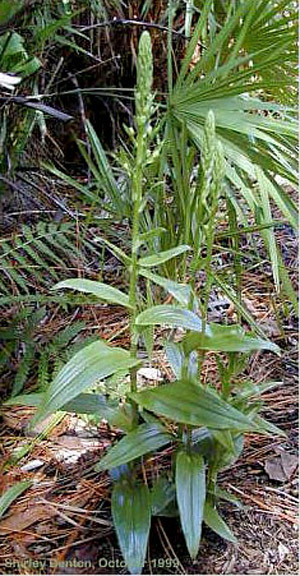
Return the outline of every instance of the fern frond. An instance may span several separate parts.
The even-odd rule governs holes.
[[[54,365],[52,373],[52,378],[53,380],[62,368],[65,363],[65,359],[60,355],[57,355],[54,360]]]
[[[54,352],[65,348],[65,346],[73,340],[86,326],[85,322],[79,321],[65,328],[58,333],[54,338],[51,345],[51,352],[54,351]]]
[[[29,373],[33,363],[35,352],[35,347],[33,343],[31,343],[26,345],[26,349],[22,359],[19,366],[17,373],[15,377],[14,383],[12,391],[12,396],[16,396],[20,392],[24,386],[28,377]]]
[[[27,336],[28,340],[32,338],[34,333],[38,326],[45,316],[46,312],[46,307],[42,307],[32,312],[28,316],[27,321],[27,325],[23,336],[24,340]]]
[[[42,352],[39,359],[38,368],[38,387],[40,391],[46,390],[49,383],[50,378],[49,371],[49,358],[48,351],[46,348],[46,350]]]
[[[27,294],[29,293],[28,287],[26,282],[23,276],[21,271],[17,271],[11,263],[4,258],[1,258],[0,271],[3,275],[3,281],[6,276],[7,280],[7,284],[5,284],[5,290],[4,294],[8,294],[12,292],[14,293],[19,292],[20,288]]]

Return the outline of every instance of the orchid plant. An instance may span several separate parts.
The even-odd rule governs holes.
[[[281,432],[259,416],[259,393],[279,383],[258,384],[239,380],[239,374],[252,351],[263,350],[279,353],[278,347],[271,342],[247,332],[239,325],[228,326],[208,323],[207,308],[212,281],[212,254],[216,220],[224,173],[224,160],[222,148],[216,136],[213,112],[209,112],[206,119],[199,180],[197,184],[197,226],[192,221],[194,244],[183,244],[161,252],[147,253],[148,242],[161,233],[161,229],[142,230],[141,224],[149,196],[149,184],[145,176],[161,149],[155,125],[155,115],[151,37],[147,31],[140,36],[137,66],[137,82],[135,94],[135,128],[128,130],[132,146],[130,153],[124,149],[122,157],[131,187],[131,254],[107,242],[108,247],[127,269],[129,276],[128,293],[105,283],[77,278],[61,282],[53,288],[60,290],[69,289],[90,294],[104,302],[124,307],[129,313],[131,342],[130,350],[112,346],[101,340],[85,346],[66,364],[44,392],[27,396],[39,407],[32,424],[59,410],[90,414],[106,420],[121,431],[123,436],[96,465],[96,471],[109,470],[112,480],[112,515],[120,547],[129,571],[133,574],[140,574],[144,565],[152,516],[178,515],[190,557],[195,559],[199,549],[203,522],[223,538],[235,543],[235,537],[218,512],[218,502],[223,499],[238,504],[234,497],[217,486],[217,473],[238,458],[243,448],[244,432],[277,433]],[[142,364],[140,351],[144,344],[150,361],[154,342],[154,330],[158,326],[170,329],[165,345],[166,356],[174,374],[174,380],[158,386],[140,387],[136,374]],[[172,446],[174,455],[169,474],[160,473],[153,478],[150,474],[143,474],[141,465],[167,446]],[[162,265],[186,252],[190,284],[171,280],[160,273]],[[202,368],[207,350],[215,353],[218,365],[220,386],[202,380]],[[91,390],[102,380],[116,386],[122,378],[122,397],[112,399]],[[155,284],[173,297],[174,304],[153,304],[151,288]],[[197,294],[196,273],[204,269],[206,282],[203,294]]]

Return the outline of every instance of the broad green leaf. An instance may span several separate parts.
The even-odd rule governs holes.
[[[15,500],[26,490],[32,485],[32,481],[31,480],[27,481],[21,481],[12,486],[3,493],[0,498],[0,519],[4,515],[6,511]]]
[[[131,432],[136,426],[135,417],[135,413],[133,408],[131,404],[127,403],[121,403],[115,411],[115,412],[109,419],[109,423],[113,426],[121,429],[127,433]]]
[[[178,518],[179,514],[178,507],[176,502],[175,497],[166,505],[166,507],[156,514],[156,516],[168,518]],[[175,485],[174,487],[174,495],[175,493]]]
[[[151,521],[151,500],[149,491],[147,485],[135,484],[123,480],[116,484],[113,489],[112,496],[112,515],[120,547],[127,566],[131,574],[141,574],[143,569],[146,553]]]
[[[97,381],[111,375],[120,370],[128,370],[139,363],[139,361],[131,357],[129,352],[117,347],[110,347],[105,343],[101,341],[97,341],[87,346],[82,350],[73,356],[61,370],[56,377],[51,383],[48,388],[41,406],[33,420],[35,422],[39,420],[44,419],[47,415],[63,408],[63,406],[78,396],[81,392],[89,387]]]
[[[166,341],[164,346],[167,358],[168,361],[177,379],[180,379],[182,375],[182,370],[184,363],[184,356],[182,348],[180,344],[172,341]]]
[[[244,506],[240,500],[233,495],[227,491],[222,489],[217,486],[215,486],[213,492],[208,491],[214,496],[221,500],[225,500],[225,501],[229,502],[235,506],[240,509],[244,509]]]
[[[237,540],[225,522],[221,517],[215,508],[210,503],[206,502],[204,508],[204,521],[210,529],[211,529],[224,539],[229,541],[233,543],[237,543]]]
[[[131,406],[125,404],[119,405],[117,401],[113,402],[109,402],[104,395],[89,393],[83,393],[64,405],[61,410],[68,412],[73,412],[81,414],[91,414],[107,421],[112,425],[122,429],[129,432],[133,427],[132,415],[130,411]]]
[[[242,353],[249,352],[256,350],[267,350],[279,354],[280,350],[278,346],[270,341],[247,334],[240,325],[225,326],[211,323],[207,326],[205,335],[193,332],[185,336],[183,343],[186,353],[190,353],[194,349],[227,352],[238,352]]]
[[[218,450],[218,456],[216,459],[215,465],[216,469],[221,470],[225,468],[230,467],[233,463],[237,461],[243,450],[244,446],[244,437],[242,433],[237,435],[232,435],[233,447],[233,451],[232,448],[226,450],[225,448],[220,450]],[[252,420],[255,426],[256,425],[254,416]],[[214,435],[216,432],[214,430]]]
[[[258,383],[252,382],[241,382],[235,386],[235,390],[238,394],[239,397],[244,398],[249,398],[259,396],[265,392],[282,385],[284,383],[281,381],[271,381],[269,382]]]
[[[141,329],[141,335],[142,335],[146,350],[148,358],[149,361],[152,362],[152,358],[154,345],[154,327],[152,326],[148,326]]]
[[[245,305],[240,301],[232,287],[228,285],[225,281],[215,274],[213,274],[214,281],[219,285],[222,290],[234,305],[241,315],[251,327],[255,333],[263,339],[265,338],[264,332],[255,320],[251,313],[250,313]]]
[[[194,313],[188,310],[179,308],[171,305],[159,305],[148,308],[137,316],[136,321],[136,326],[159,325],[164,325],[172,327],[178,327],[190,330],[201,332],[202,326],[201,319]]]
[[[162,425],[144,423],[123,438],[113,447],[107,453],[95,467],[96,471],[114,468],[131,461],[159,448],[171,442],[172,437]]]
[[[4,402],[3,401],[3,405],[17,405],[30,406],[34,407],[39,406],[42,402],[44,397],[44,393],[30,393],[28,394],[21,394],[10,398]]]
[[[139,259],[139,265],[142,267],[147,267],[151,268],[155,266],[158,266],[179,255],[191,249],[189,245],[181,245],[176,247],[159,253],[144,257]]]
[[[213,457],[215,450],[216,441],[213,436],[211,431],[204,427],[192,430],[192,441],[193,451],[198,453],[205,457],[206,460],[210,461]]]
[[[161,514],[170,503],[174,500],[175,496],[175,485],[169,481],[165,475],[161,475],[154,483],[151,490],[151,505],[152,515],[157,515]]]
[[[190,286],[173,281],[153,273],[146,269],[140,269],[139,274],[155,283],[163,288],[175,298],[178,302],[184,306],[188,305],[190,300],[191,290]]]
[[[220,444],[228,451],[233,454],[235,454],[235,448],[232,437],[231,432],[228,430],[219,430],[215,429],[217,430],[211,430],[212,434],[216,441]]]
[[[0,36],[1,60],[7,61],[9,62],[14,56],[15,64],[21,61],[21,62],[27,59],[26,51],[24,45],[24,39],[21,35],[16,32],[11,31],[4,34]],[[14,63],[12,63],[11,70],[10,68],[9,72],[14,72]]]
[[[119,406],[117,402],[114,403],[108,402],[104,395],[93,393],[82,393],[62,406],[60,410],[67,412],[74,412],[78,414],[91,414],[107,421],[112,425],[127,431],[131,430],[133,426],[129,411],[129,405],[125,405]],[[43,402],[46,393],[32,393],[30,394],[24,394],[11,398],[2,404],[6,405],[40,406]]]
[[[144,422],[148,423],[149,424],[156,424],[161,425],[161,421],[160,418],[151,413],[147,411],[142,411],[140,415]]]
[[[99,237],[94,239],[94,240],[102,243],[113,253],[116,258],[124,264],[124,265],[129,267],[131,264],[131,258],[121,249],[106,239],[102,237]]]
[[[131,308],[128,296],[122,292],[118,289],[106,284],[100,282],[87,279],[88,280],[77,278],[63,281],[56,284],[52,289],[62,289],[66,288],[76,290],[82,292],[91,294],[102,300],[129,308]]]
[[[243,434],[231,434],[230,431],[231,440],[228,441],[227,435],[229,434],[229,430],[219,430],[211,428],[202,428],[192,431],[193,451],[194,451],[200,454],[217,470],[221,470],[236,461],[242,452],[244,444],[243,439]]]
[[[95,394],[89,393],[81,393],[73,399],[63,405],[62,409],[65,411],[80,413],[93,414],[98,415],[103,418],[109,419],[112,414],[114,414],[115,408],[111,408],[108,403],[104,395]]]
[[[240,431],[247,430],[255,430],[257,426],[248,418],[214,393],[205,388],[188,381],[180,380],[175,382],[161,386],[157,388],[130,394],[131,398],[144,408],[148,410],[175,421],[181,423],[197,426],[205,426],[212,429],[231,429]]]
[[[282,430],[270,422],[264,419],[260,416],[256,414],[253,418],[253,420],[257,426],[259,431],[263,433],[271,434],[272,436],[277,435],[283,437],[287,437],[287,434]]]
[[[29,59],[25,62],[20,62],[13,67],[13,73],[20,75],[23,79],[32,75],[40,69],[42,65],[41,61],[38,58],[34,57]],[[64,119],[67,121],[72,119],[72,117],[57,110],[52,107],[39,103],[40,104],[35,103],[37,106],[32,106],[33,102],[28,102],[24,105],[28,106],[31,103],[31,107],[41,111],[42,112],[58,118],[59,119]]]
[[[129,480],[129,479],[131,475],[131,471],[130,467],[126,464],[112,469],[109,474],[114,483],[121,481],[119,480]]]
[[[206,488],[205,469],[203,457],[198,454],[181,451],[177,454],[176,463],[176,494],[180,517],[181,524],[190,556],[194,559],[198,552],[201,537],[203,514],[204,505],[206,497]]]

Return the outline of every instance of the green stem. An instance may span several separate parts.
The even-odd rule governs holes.
[[[216,497],[217,477],[217,472],[213,465],[208,468],[207,487],[208,492],[209,490],[209,499],[212,505],[214,506],[216,502]]]
[[[204,301],[202,309],[202,330],[201,332],[204,339],[207,323],[208,308],[209,298],[213,282],[212,268],[213,248],[214,244],[215,228],[215,218],[217,211],[218,201],[218,197],[215,193],[215,197],[211,207],[211,213],[208,228],[206,240],[207,244],[207,252],[204,264],[204,268],[206,275],[206,283],[204,293]],[[199,356],[199,362],[198,366],[199,370],[199,377],[201,374],[202,368],[205,355],[205,351],[202,351]]]
[[[142,171],[142,167],[144,152],[143,127],[139,124],[138,130],[136,162],[136,168],[132,183],[133,209],[132,234],[131,264],[130,269],[129,301],[131,308],[130,322],[131,340],[130,352],[132,357],[136,357],[137,353],[138,335],[135,323],[137,312],[137,292],[138,270],[139,227],[140,221],[140,210],[142,198],[142,180],[143,176]],[[137,369],[133,368],[131,371],[131,376],[130,380],[131,392],[135,392],[137,389]],[[136,404],[134,403],[135,409],[137,408]]]

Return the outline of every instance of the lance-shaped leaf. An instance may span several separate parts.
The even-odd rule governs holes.
[[[21,481],[12,486],[5,491],[0,498],[0,519],[6,511],[10,506],[18,497],[20,495],[32,485],[32,480],[26,481]]]
[[[113,416],[117,407],[118,406],[110,406],[105,396],[104,395],[89,393],[81,393],[73,399],[69,401],[63,405],[62,410],[70,412],[75,412],[81,414],[93,414],[109,420],[110,416]]]
[[[214,489],[208,492],[213,496],[214,496],[218,499],[223,500],[229,502],[241,510],[245,508],[241,501],[229,492],[218,487],[219,486],[214,486]]]
[[[80,414],[90,414],[98,416],[102,419],[106,419],[113,425],[117,419],[120,428],[123,428],[119,421],[123,416],[123,424],[128,426],[129,422],[124,413],[120,412],[120,407],[117,402],[108,402],[104,395],[93,393],[81,393],[73,399],[65,404],[61,408],[62,411],[79,413]],[[12,405],[33,406],[37,407],[41,405],[45,399],[45,393],[31,393],[29,394],[22,394],[9,399],[3,404],[8,405]]]
[[[217,430],[211,430],[212,433],[215,440],[225,448],[225,450],[234,455],[235,453],[235,448],[231,432],[228,430],[221,430],[215,429]]]
[[[110,469],[124,464],[152,451],[154,451],[167,444],[172,440],[172,437],[162,425],[153,423],[149,424],[147,423],[141,425],[123,438],[112,448],[109,451],[95,467],[95,471]]]
[[[261,383],[252,382],[252,381],[244,382],[237,384],[234,391],[239,395],[237,396],[245,399],[254,397],[259,396],[267,391],[271,390],[279,386],[282,386],[283,382],[281,381],[269,381]]]
[[[27,406],[36,407],[40,405],[41,405],[45,395],[44,393],[30,393],[28,394],[22,394],[10,398],[4,402],[3,401],[3,405],[14,405]]]
[[[243,450],[244,446],[244,434],[232,434],[232,438],[234,447],[234,451],[229,450],[225,448],[221,451],[219,450],[218,458],[212,459],[214,460],[215,468],[219,470],[232,466],[234,462],[236,462]],[[216,430],[212,432],[216,440],[217,439]],[[253,424],[257,425],[254,417],[252,417]],[[257,426],[257,432],[260,430]]]
[[[73,412],[81,414],[91,414],[107,421],[112,425],[122,429],[126,431],[130,431],[134,427],[133,422],[133,418],[131,412],[131,405],[127,404],[119,405],[117,401],[109,402],[104,395],[92,393],[82,393],[62,407],[61,410],[69,412]]]
[[[118,371],[125,370],[125,372],[140,362],[136,359],[131,357],[129,353],[123,349],[110,347],[103,342],[98,341],[89,345],[73,356],[61,370],[49,386],[39,410],[33,420],[34,424],[39,420],[43,419],[48,415],[60,409],[83,391],[89,387],[96,381],[107,377]]]
[[[183,284],[181,284],[163,277],[157,274],[152,273],[150,270],[141,268],[139,271],[139,274],[145,277],[163,288],[168,292],[182,305],[188,305],[190,300],[191,290],[190,286]]]
[[[205,469],[203,457],[198,454],[181,451],[177,454],[176,463],[176,492],[181,524],[187,546],[190,556],[194,559],[197,555],[200,543],[202,527],[203,513],[204,505],[206,497],[206,490]]]
[[[182,346],[178,343],[171,341],[166,341],[165,346],[165,350],[168,362],[170,365],[177,379],[181,378],[185,358],[183,352]]]
[[[98,237],[94,239],[96,242],[100,242],[107,246],[110,251],[114,254],[114,256],[126,266],[130,266],[131,264],[131,258],[121,249],[106,239],[102,237]]]
[[[130,431],[134,428],[133,417],[131,413],[132,407],[128,404],[119,405],[117,401],[108,401],[104,395],[93,393],[81,393],[73,399],[62,406],[60,410],[67,412],[74,412],[78,414],[91,414],[100,418],[107,420],[111,425],[126,431]],[[11,398],[4,403],[5,405],[40,406],[43,402],[45,397],[45,393],[33,393],[16,396]]]
[[[161,514],[175,498],[175,485],[170,481],[166,475],[161,475],[154,481],[151,492],[151,508],[153,516]]]
[[[130,397],[141,406],[146,409],[180,423],[188,424],[196,426],[205,426],[212,429],[231,429],[239,431],[252,430],[257,429],[253,421],[214,393],[200,386],[188,381],[180,380],[157,388],[135,393],[131,393]]]
[[[147,485],[135,484],[122,480],[115,485],[112,494],[112,515],[121,551],[131,574],[141,574],[144,564],[146,553],[151,521],[151,500],[149,491]]]
[[[205,336],[196,332],[188,334],[184,339],[184,348],[187,354],[196,349],[213,351],[234,352],[242,352],[240,353],[250,352],[256,350],[268,350],[279,354],[280,350],[278,346],[268,340],[246,334],[241,326],[237,325],[229,326],[224,326],[212,323],[207,326]]]
[[[260,416],[256,414],[253,418],[254,421],[257,426],[260,433],[262,433],[271,434],[272,436],[277,435],[285,437],[287,437],[287,434],[282,430],[273,424],[273,423],[269,422]]]
[[[201,332],[202,326],[201,319],[196,314],[191,311],[170,305],[159,305],[148,308],[137,316],[136,321],[136,326],[159,325],[164,325],[172,327],[178,327],[189,330]]]
[[[204,521],[206,525],[224,539],[225,539],[236,544],[237,540],[229,528],[226,523],[221,517],[217,511],[213,506],[213,505],[206,501],[204,508]]]
[[[191,249],[189,245],[181,245],[176,247],[159,253],[144,257],[139,259],[139,265],[143,267],[147,267],[151,268],[155,266],[158,266],[179,255]]]
[[[52,289],[61,289],[66,288],[76,290],[82,292],[91,294],[104,301],[130,308],[129,299],[127,295],[122,292],[118,289],[103,283],[96,281],[77,278],[75,279],[71,279],[57,283]]]

